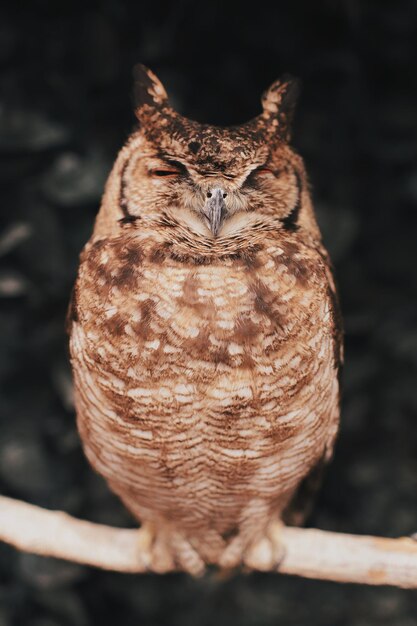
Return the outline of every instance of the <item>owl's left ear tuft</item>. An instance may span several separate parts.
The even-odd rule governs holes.
[[[158,108],[167,103],[168,99],[165,89],[154,73],[145,66],[141,64],[137,64],[133,69],[134,85],[134,91],[133,89],[135,111],[137,116],[141,108],[145,105]]]
[[[274,82],[262,95],[263,117],[269,121],[275,121],[277,127],[276,131],[285,141],[289,141],[291,134],[291,125],[296,103],[300,89],[300,81],[288,75],[286,75]]]

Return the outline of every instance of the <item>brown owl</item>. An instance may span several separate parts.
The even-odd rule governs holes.
[[[293,80],[276,81],[263,96],[263,113],[243,125],[226,128],[197,123],[180,116],[170,106],[163,86],[151,71],[140,65],[135,70],[136,114],[139,125],[119,154],[109,178],[92,237],[83,251],[69,314],[71,356],[75,382],[78,427],[88,460],[146,529],[152,556],[151,568],[161,572],[177,567],[197,575],[208,564],[229,567],[256,562],[267,569],[280,559],[280,547],[270,530],[283,522],[298,523],[302,518],[306,495],[324,463],[331,457],[339,420],[339,381],[341,346],[335,290],[329,262],[313,212],[303,161],[289,145],[291,119],[297,88]]]

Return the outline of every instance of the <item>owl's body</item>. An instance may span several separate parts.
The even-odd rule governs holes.
[[[122,150],[109,179],[95,231],[83,253],[71,310],[71,348],[79,429],[89,461],[141,522],[151,524],[155,534],[155,553],[161,569],[172,567],[174,561],[190,571],[199,571],[205,562],[229,566],[245,560],[244,554],[267,534],[268,526],[287,511],[303,479],[331,455],[339,419],[338,396],[339,347],[334,288],[327,260],[314,219],[300,158],[282,143],[274,162],[277,171],[286,172],[272,202],[245,200],[242,189],[255,169],[274,173],[261,165],[271,155],[264,137],[228,129],[210,129],[185,120],[185,127],[162,140],[156,131],[144,133],[142,128],[156,123],[155,103],[145,103],[141,129]],[[141,179],[141,160],[159,158],[161,149],[170,156],[168,169],[152,170],[159,197],[155,207],[142,209],[149,187]],[[182,195],[175,188],[169,201],[166,195],[176,176],[194,176]],[[160,131],[177,121],[177,115],[163,109]],[[159,85],[151,74],[152,83],[144,85],[158,105]],[[180,165],[196,151],[200,155],[184,174]],[[204,222],[193,207],[193,192],[196,206],[205,204]],[[252,180],[251,185],[258,194],[264,181]],[[155,158],[148,147],[157,141],[159,152]],[[220,203],[225,214],[217,225]],[[228,207],[222,198],[230,197]]]

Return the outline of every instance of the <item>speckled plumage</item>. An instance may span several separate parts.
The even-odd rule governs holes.
[[[174,563],[195,573],[207,562],[229,567],[245,561],[245,554],[266,536],[270,522],[291,515],[291,504],[303,480],[331,456],[339,420],[338,377],[341,355],[336,296],[328,260],[315,222],[302,160],[289,146],[289,127],[295,90],[290,82],[275,83],[263,98],[264,113],[245,125],[226,129],[201,125],[181,117],[169,107],[163,87],[151,72],[140,66],[136,75],[139,126],[120,153],[108,181],[93,235],[83,252],[69,314],[78,425],[88,459],[138,519],[152,527],[156,568],[162,571]],[[222,189],[225,217],[215,237],[202,209],[213,189]]]

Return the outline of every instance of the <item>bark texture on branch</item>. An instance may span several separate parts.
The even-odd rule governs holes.
[[[113,571],[137,573],[147,572],[150,558],[144,542],[140,542],[141,530],[121,529],[79,520],[61,512],[51,511],[0,495],[0,540],[24,551],[60,558]],[[285,555],[277,572],[318,579],[374,585],[391,585],[406,588],[417,588],[417,542],[407,537],[393,539],[337,533],[313,529],[285,528],[279,531],[279,537],[285,548]]]

